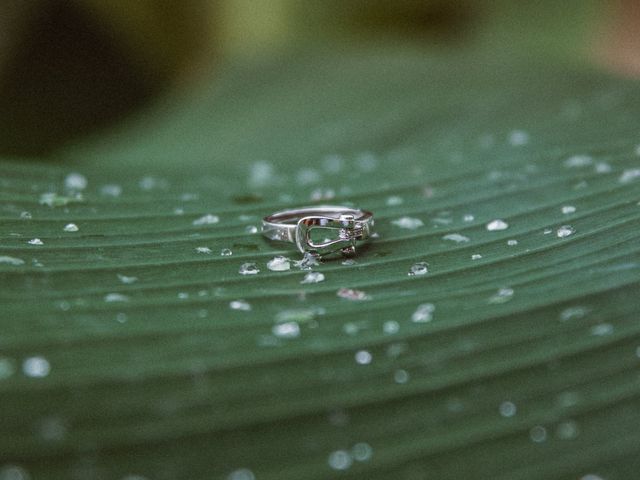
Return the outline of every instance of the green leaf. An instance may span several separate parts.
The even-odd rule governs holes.
[[[582,65],[564,65],[477,54],[438,54],[413,47],[328,52],[254,67],[228,67],[216,84],[189,95],[176,95],[117,131],[58,153],[58,163],[4,159],[1,164],[0,296],[3,328],[0,343],[0,453],[6,478],[24,471],[34,478],[137,478],[162,479],[487,478],[496,479],[633,478],[638,470],[640,338],[638,288],[640,284],[640,168],[638,128],[640,92],[637,82],[615,78]],[[275,210],[316,202],[355,205],[375,212],[379,236],[348,265],[333,259],[313,269],[324,274],[324,282],[303,285],[304,270],[270,271],[265,264],[276,255],[300,258],[292,245],[270,243],[247,229]],[[361,290],[368,298],[357,302],[336,295],[342,288]],[[428,263],[427,275],[407,275],[416,262]],[[423,224],[407,230],[394,222],[406,216]],[[257,275],[238,274],[243,262],[257,263]],[[501,219],[508,228],[486,228]]]

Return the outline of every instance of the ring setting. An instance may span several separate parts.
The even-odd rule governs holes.
[[[322,257],[338,253],[346,257],[355,255],[357,245],[366,241],[370,238],[374,222],[372,213],[368,211],[341,206],[314,206],[280,211],[265,217],[262,222],[262,234],[269,239],[294,243],[302,254],[309,253]],[[313,233],[326,233],[332,236],[321,240],[314,239]]]

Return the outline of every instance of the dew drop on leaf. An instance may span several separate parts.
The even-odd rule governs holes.
[[[564,205],[566,206],[562,206],[561,210],[563,214],[571,214],[576,212],[576,207],[571,205]]]
[[[229,304],[230,308],[234,310],[247,311],[251,311],[252,307],[247,301],[241,299],[239,300],[235,300],[230,302]]]
[[[394,372],[394,382],[398,384],[403,384],[407,383],[409,379],[409,375],[407,371],[403,369],[399,369]]]
[[[623,171],[619,178],[619,182],[623,184],[629,183],[638,179],[640,179],[640,168],[636,168],[632,169],[628,169]]]
[[[472,254],[471,257],[472,260],[477,260],[482,259],[482,255],[480,254]]]
[[[363,442],[359,442],[354,445],[351,450],[351,454],[354,460],[361,462],[368,461],[372,457],[373,453],[373,448],[367,443]]]
[[[251,262],[246,262],[241,265],[239,269],[239,273],[242,275],[254,275],[259,273],[260,271],[255,263]]]
[[[245,233],[250,234],[255,234],[258,232],[258,228],[254,225],[249,225],[245,227]]]
[[[195,250],[197,253],[204,254],[211,254],[212,252],[212,250],[208,247],[202,246],[200,247],[196,247]]]
[[[572,226],[568,225],[563,225],[557,229],[556,234],[558,238],[563,238],[567,237],[571,235],[575,232],[575,230]]]
[[[408,273],[409,276],[419,276],[424,275],[428,273],[428,266],[427,262],[418,262],[411,265],[411,266]]]
[[[308,272],[300,283],[303,284],[312,284],[319,283],[325,280],[325,277],[323,273],[319,272]]]
[[[0,264],[5,264],[13,266],[20,266],[25,264],[24,260],[19,258],[8,256],[0,256]]]
[[[331,468],[335,470],[346,470],[351,467],[353,461],[351,455],[347,451],[343,450],[337,450],[330,453],[328,459],[328,463]]]
[[[452,233],[450,234],[444,235],[442,238],[445,240],[452,241],[456,243],[465,243],[470,241],[471,240],[467,237],[458,233]]]
[[[252,471],[246,468],[242,468],[233,471],[228,475],[226,480],[256,480],[256,478]]]
[[[489,298],[489,304],[500,304],[505,303],[509,301],[513,298],[514,292],[513,288],[504,287],[506,288],[500,288],[497,293]]]
[[[104,301],[108,303],[125,302],[129,301],[129,297],[126,295],[119,293],[109,293],[104,296]]]
[[[397,206],[403,204],[404,200],[401,197],[397,196],[388,196],[386,200],[386,205],[389,206]]]
[[[511,239],[507,240],[507,245],[509,246],[513,246],[518,245],[518,240],[514,239]]]
[[[383,323],[383,332],[386,334],[394,334],[398,332],[400,328],[400,326],[398,322],[394,320],[390,320]]]
[[[412,315],[411,320],[415,323],[423,323],[430,322],[433,318],[433,314],[435,310],[435,305],[431,303],[426,303],[419,305]]]
[[[613,333],[614,329],[613,325],[612,325],[608,323],[599,323],[601,324],[594,325],[590,330],[591,335],[596,336],[604,336],[609,335]]]
[[[409,217],[406,216],[392,221],[391,223],[394,225],[404,229],[414,230],[423,226],[424,226],[423,221],[417,218]]]
[[[64,182],[65,186],[69,190],[83,190],[87,187],[88,183],[87,179],[84,175],[74,172],[67,175]]]
[[[336,293],[338,297],[343,298],[348,300],[357,301],[369,300],[371,298],[363,291],[354,289],[346,288],[340,288]]]
[[[193,220],[192,224],[195,226],[199,226],[217,224],[219,221],[219,217],[216,215],[210,214],[206,214],[194,220]]]
[[[290,259],[283,256],[277,256],[267,262],[267,268],[272,271],[285,271],[289,270],[291,266]]]
[[[360,365],[367,365],[371,363],[373,358],[371,353],[365,350],[361,350],[357,352],[354,356],[356,363]]]
[[[510,132],[508,140],[512,146],[522,146],[526,145],[529,141],[529,135],[527,132],[520,130],[515,130]]]
[[[43,378],[49,375],[51,369],[49,361],[45,358],[41,356],[28,357],[30,358],[25,359],[22,365],[22,370],[25,375],[32,378]]]
[[[132,284],[138,281],[138,278],[134,276],[129,276],[121,274],[117,273],[119,274],[116,274],[121,283],[126,284]]]
[[[37,238],[33,238],[27,242],[28,244],[33,245],[39,246],[44,245],[44,243],[41,239]]]
[[[495,219],[486,224],[486,229],[489,231],[500,231],[505,230],[509,227],[508,223],[503,220],[499,219]]]
[[[545,428],[542,426],[538,425],[531,428],[531,429],[529,433],[531,440],[536,443],[541,443],[547,440],[547,432]]]
[[[506,417],[513,417],[517,412],[517,408],[515,404],[513,402],[509,401],[505,401],[500,404],[499,408],[499,412],[501,416]]]
[[[227,248],[223,248],[220,252],[220,256],[230,256],[233,254],[232,250]]]
[[[593,160],[590,156],[586,155],[573,155],[565,160],[564,165],[568,168],[578,168],[588,166],[592,164]]]
[[[276,325],[272,327],[272,331],[273,335],[279,338],[297,338],[300,334],[300,328],[297,322],[284,322]]]

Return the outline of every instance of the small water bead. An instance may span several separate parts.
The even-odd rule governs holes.
[[[193,220],[192,224],[195,226],[199,226],[217,224],[220,220],[218,216],[216,215],[210,214],[206,214],[194,220]]]
[[[336,293],[337,296],[341,298],[353,301],[361,301],[368,300],[371,298],[363,291],[354,289],[344,288],[340,288]]]
[[[466,214],[464,215],[463,216],[463,221],[468,223],[469,222],[473,222],[475,219],[474,215],[470,214]]]
[[[575,233],[575,229],[572,226],[568,225],[563,225],[557,229],[556,234],[558,238],[565,238]]]
[[[579,431],[577,423],[573,421],[564,421],[557,425],[555,432],[556,437],[562,440],[572,440],[578,437]]]
[[[65,177],[64,183],[66,188],[70,190],[83,190],[87,187],[88,183],[87,178],[83,175],[76,172],[72,172]]]
[[[291,267],[290,259],[283,256],[277,256],[267,262],[267,268],[272,271],[288,271]]]
[[[250,470],[246,468],[242,468],[233,471],[227,476],[227,480],[256,480],[254,473]]]
[[[400,205],[404,203],[404,201],[402,197],[396,196],[388,196],[386,200],[386,205],[389,206],[396,206]]]
[[[505,230],[509,227],[508,223],[501,219],[495,219],[486,224],[486,230],[491,231],[500,231]]]
[[[79,227],[74,223],[70,223],[66,225],[65,225],[63,229],[66,232],[75,232],[79,231]]]
[[[573,155],[565,160],[564,163],[565,167],[570,168],[578,168],[585,167],[590,165],[594,162],[591,156],[585,155]]]
[[[323,273],[319,272],[308,272],[300,283],[303,284],[312,284],[319,283],[325,280],[325,277]]]
[[[472,260],[477,260],[482,259],[482,255],[480,254],[472,254],[471,257]]]
[[[356,260],[352,259],[346,259],[342,261],[341,264],[345,266],[352,266],[356,264],[357,264]]]
[[[365,152],[357,156],[356,163],[357,167],[363,172],[371,172],[375,170],[378,165],[378,161],[374,154],[370,152]]]
[[[360,365],[367,365],[371,363],[373,358],[371,353],[365,350],[360,350],[354,355],[355,361]]]
[[[335,470],[346,470],[350,468],[353,462],[351,455],[347,451],[343,450],[337,450],[330,453],[328,459],[328,463],[331,468]]]
[[[185,215],[184,214],[185,212],[184,208],[178,207],[177,207],[173,209],[173,211],[174,215],[179,216]]]
[[[5,465],[0,468],[0,480],[31,480],[31,477],[27,470],[19,466],[15,465]]]
[[[309,185],[317,183],[321,180],[322,176],[317,170],[309,168],[303,168],[296,173],[296,178],[297,184],[302,185]]]
[[[310,252],[305,252],[302,259],[294,262],[294,266],[302,270],[310,270],[314,267],[319,265],[319,259],[318,255]]]
[[[212,252],[212,250],[208,247],[196,247],[195,250],[197,253],[206,254],[211,254]]]
[[[470,241],[471,240],[467,237],[458,233],[453,233],[442,236],[443,240],[454,241],[452,242],[459,243],[465,243]]]
[[[510,132],[508,139],[510,144],[517,147],[526,145],[529,141],[529,135],[527,132],[520,130],[514,130]]]
[[[423,221],[417,218],[409,217],[405,216],[390,222],[394,225],[404,229],[414,230],[424,226]]]
[[[123,302],[125,302],[129,301],[129,297],[126,295],[119,293],[109,293],[104,296],[104,301],[108,303]]]
[[[556,404],[563,408],[569,408],[573,407],[579,403],[580,397],[578,393],[570,391],[565,391],[557,395],[556,400]]]
[[[580,306],[574,306],[563,309],[560,315],[560,320],[564,322],[570,320],[582,318],[587,315],[590,311],[588,307]]]
[[[120,312],[116,314],[116,320],[117,322],[122,324],[127,322],[128,318],[127,314],[122,312]]]
[[[590,331],[591,335],[596,336],[604,336],[609,335],[613,333],[614,329],[613,325],[612,325],[608,323],[603,323],[595,325],[590,329]]]
[[[352,447],[351,452],[353,459],[360,462],[364,462],[370,460],[373,454],[373,448],[367,443],[363,442],[359,442]]]
[[[64,439],[67,433],[67,426],[61,418],[52,416],[41,419],[36,426],[38,435],[44,440],[50,442],[58,442]]]
[[[241,265],[239,269],[239,273],[242,275],[254,275],[259,273],[260,271],[256,264],[252,262],[246,262]]]
[[[30,212],[26,211],[22,211],[20,214],[20,219],[27,220],[28,220],[32,219],[32,215]]]
[[[408,382],[409,380],[409,375],[407,371],[403,369],[399,369],[394,372],[393,378],[394,376],[394,382],[398,384],[404,384]]]
[[[36,238],[29,240],[27,243],[31,245],[34,245],[39,246],[44,245],[44,243],[41,239],[37,238]]]
[[[509,401],[505,401],[500,404],[499,408],[499,412],[501,416],[506,417],[506,418],[515,416],[517,412],[517,408],[515,404],[513,402]]]
[[[322,160],[322,168],[328,173],[335,174],[340,172],[343,168],[344,164],[344,160],[338,155],[329,155]]]
[[[609,164],[605,162],[599,162],[595,165],[595,169],[596,173],[603,174],[609,173],[613,170],[610,164]]]
[[[511,239],[507,240],[507,245],[510,246],[514,246],[518,245],[518,240],[514,239]]]
[[[182,300],[185,300],[189,298],[189,293],[187,292],[179,292],[177,295],[178,298]]]
[[[245,311],[251,311],[252,307],[247,301],[241,299],[239,300],[235,300],[230,302],[229,304],[230,308],[234,310]]]
[[[561,207],[561,212],[564,214],[571,214],[576,212],[576,206],[566,205]]]
[[[103,196],[118,197],[122,194],[122,188],[120,185],[116,184],[105,184],[100,188],[100,192]]]
[[[419,305],[412,315],[411,320],[415,323],[423,323],[430,322],[433,318],[433,314],[435,311],[435,305],[431,303],[425,303]]]
[[[400,326],[398,322],[393,320],[388,320],[390,321],[385,321],[382,328],[384,333],[389,335],[398,333]]]
[[[320,201],[327,200],[331,200],[335,198],[336,194],[335,190],[328,188],[319,188],[312,191],[310,195],[310,200],[315,202]]]
[[[428,266],[427,262],[417,262],[410,267],[408,274],[410,276],[419,276],[424,275],[428,273]]]
[[[230,256],[233,254],[232,250],[227,248],[223,248],[220,252],[220,256]]]
[[[499,289],[498,292],[489,298],[489,304],[500,304],[505,303],[509,301],[513,298],[514,292],[512,288],[505,287]]]
[[[138,278],[134,276],[129,276],[117,273],[116,275],[120,282],[124,284],[132,284],[138,281]]]
[[[529,435],[532,441],[536,443],[541,443],[547,440],[547,432],[545,428],[545,427],[539,425],[532,427],[529,433]]]
[[[284,322],[276,325],[272,327],[272,331],[273,335],[279,338],[295,338],[300,336],[300,328],[298,322]]]
[[[258,233],[258,228],[254,225],[249,225],[245,227],[245,233],[248,234],[254,234]]]
[[[41,356],[28,357],[30,358],[25,359],[22,365],[22,370],[24,374],[28,377],[33,378],[43,378],[49,375],[51,368],[49,361],[45,358]]]
[[[0,256],[0,264],[4,264],[14,266],[21,266],[25,264],[25,260],[16,257],[6,256]]]
[[[277,183],[277,178],[275,174],[273,165],[265,161],[257,161],[251,165],[249,173],[248,183],[252,186],[257,187],[262,187],[270,184]]]
[[[628,169],[623,171],[618,180],[620,183],[624,184],[629,183],[636,180],[640,178],[640,168],[636,168],[632,169]]]

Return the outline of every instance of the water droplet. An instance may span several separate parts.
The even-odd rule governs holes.
[[[276,337],[281,338],[297,338],[300,334],[300,328],[298,322],[284,322],[276,325],[272,327],[272,332]]]
[[[41,205],[45,205],[51,207],[56,207],[65,206],[71,203],[78,203],[83,201],[83,197],[80,193],[76,193],[70,196],[59,195],[55,193],[49,192],[40,195],[39,202]]]
[[[572,226],[568,225],[563,225],[557,229],[556,234],[558,238],[563,238],[567,237],[571,235],[575,232],[575,230]]]
[[[179,216],[185,215],[184,214],[185,212],[184,208],[180,207],[177,207],[173,209],[173,211],[174,215]]]
[[[473,222],[475,219],[474,215],[470,214],[465,214],[463,217],[463,221],[466,222]]]
[[[291,265],[289,259],[283,256],[277,256],[267,262],[267,268],[272,271],[286,271],[290,269]]]
[[[603,174],[610,173],[612,170],[612,166],[605,162],[599,162],[595,165],[595,169],[596,173]]]
[[[13,362],[9,359],[0,357],[0,380],[3,380],[9,378],[14,375],[15,371],[15,367]]]
[[[195,250],[197,253],[206,254],[211,254],[212,252],[212,250],[208,247],[200,246],[202,247],[196,247]]]
[[[319,259],[318,255],[310,252],[305,252],[302,259],[298,261],[294,261],[294,266],[302,270],[309,270],[314,267],[319,265]]]
[[[560,407],[565,408],[569,408],[577,405],[580,399],[579,395],[575,392],[567,391],[565,392],[561,392],[556,398],[556,402]]]
[[[427,262],[417,262],[412,265],[409,270],[408,275],[411,276],[417,276],[424,275],[428,273],[428,266]]]
[[[343,450],[337,450],[330,453],[328,459],[328,463],[331,468],[335,470],[346,470],[351,467],[353,461],[351,455],[347,451]]]
[[[84,190],[87,186],[88,182],[86,177],[79,173],[74,172],[67,175],[64,182],[65,186],[69,190]]]
[[[378,161],[374,154],[370,152],[366,152],[359,154],[356,160],[356,166],[363,172],[371,172],[375,170],[378,165]]]
[[[346,259],[342,261],[341,264],[345,266],[352,266],[356,264],[357,264],[356,260],[352,259]]]
[[[514,246],[518,245],[518,240],[514,239],[511,239],[507,240],[507,245],[510,246]]]
[[[535,426],[530,430],[529,434],[532,441],[536,443],[541,443],[547,440],[547,433],[546,429],[542,426],[538,425],[539,426]]]
[[[512,299],[514,294],[514,290],[510,288],[506,287],[504,288],[500,288],[497,293],[489,298],[489,304],[502,304],[507,302]]]
[[[15,266],[20,266],[25,264],[24,260],[19,258],[8,256],[0,256],[0,264],[5,264]]]
[[[219,221],[219,217],[216,215],[210,214],[206,214],[194,220],[193,220],[192,224],[195,226],[199,226],[217,224]]]
[[[471,257],[472,260],[477,260],[482,259],[482,255],[480,254],[472,254]]]
[[[45,358],[40,356],[28,357],[30,358],[25,359],[22,365],[22,370],[25,375],[32,378],[43,378],[49,375],[51,369],[49,361]]]
[[[352,447],[351,452],[352,457],[357,461],[362,462],[368,461],[372,456],[373,452],[373,448],[367,443],[363,442],[359,442]]]
[[[124,284],[132,284],[138,281],[138,278],[134,276],[129,276],[121,274],[117,273],[119,274],[116,274],[118,279]]]
[[[469,242],[470,239],[467,237],[458,233],[452,233],[446,235],[442,237],[444,240],[454,241],[452,242],[459,243],[464,243]]]
[[[371,363],[372,361],[372,357],[371,353],[365,350],[360,350],[354,355],[355,361],[360,365],[367,365]]]
[[[500,404],[499,408],[499,412],[501,416],[506,417],[511,417],[515,416],[517,412],[517,408],[515,404],[513,402],[509,401],[505,401]]]
[[[64,439],[67,433],[67,427],[64,421],[57,417],[46,417],[39,421],[36,427],[38,435],[44,440],[50,442],[58,442]]]
[[[566,206],[562,206],[561,210],[563,214],[571,214],[576,212],[576,207],[569,205],[564,205]]]
[[[386,200],[386,205],[389,206],[397,206],[403,204],[404,200],[401,197],[397,196],[389,196]]]
[[[247,301],[241,299],[239,300],[235,300],[230,302],[229,304],[230,308],[234,310],[247,311],[251,311],[252,307],[251,306]]]
[[[187,292],[179,292],[177,295],[178,298],[182,300],[185,300],[189,298],[189,293]]]
[[[28,220],[32,219],[32,215],[30,212],[26,211],[22,211],[20,214],[20,219],[27,220]]]
[[[371,298],[363,291],[353,289],[345,288],[341,288],[336,293],[338,297],[343,298],[348,300],[357,301],[369,300]]]
[[[333,189],[325,188],[319,188],[312,191],[310,195],[310,200],[313,201],[331,200],[335,198],[336,194]]]
[[[223,248],[220,252],[220,256],[230,256],[233,254],[232,250],[227,248]]]
[[[79,227],[75,224],[74,223],[70,223],[66,225],[65,225],[63,229],[66,232],[75,232],[79,231]]]
[[[249,174],[248,183],[254,187],[261,187],[278,182],[272,165],[265,161],[257,161],[251,165]]]
[[[233,471],[228,475],[227,480],[255,480],[256,478],[251,470],[245,468],[241,468]]]
[[[302,185],[309,185],[317,183],[322,179],[321,174],[317,170],[309,168],[303,168],[297,172],[296,177],[297,184]]]
[[[383,332],[386,334],[394,334],[398,332],[400,328],[400,326],[398,322],[393,320],[388,320],[390,321],[385,321],[383,325]]]
[[[120,312],[116,314],[116,320],[117,322],[122,324],[127,322],[128,318],[127,314],[122,312]]]
[[[529,135],[527,132],[520,130],[513,130],[509,135],[509,143],[513,146],[521,146],[526,145],[529,141]]]
[[[303,284],[312,284],[319,283],[325,280],[325,275],[320,272],[308,272],[300,283]]]
[[[129,297],[126,295],[119,293],[109,293],[104,296],[104,301],[109,303],[120,302],[125,302],[129,301]]]
[[[41,239],[37,238],[36,238],[29,240],[27,243],[31,245],[35,245],[39,246],[44,245],[44,243]]]
[[[548,228],[544,230],[543,233],[545,235],[551,234],[553,231],[552,229]]]
[[[590,329],[590,331],[591,335],[596,336],[604,336],[609,335],[613,333],[614,329],[613,325],[612,325],[608,323],[603,323],[595,325]]]
[[[122,188],[120,185],[116,184],[105,184],[107,185],[103,185],[100,189],[100,192],[103,196],[118,197],[120,196],[122,192]]]
[[[577,423],[573,421],[564,421],[559,424],[556,428],[555,433],[558,438],[562,440],[572,440],[578,437],[579,431]]]
[[[431,303],[425,303],[419,305],[412,315],[411,320],[416,323],[423,323],[430,322],[433,318],[433,314],[435,310],[435,305]]]
[[[0,468],[0,480],[31,480],[31,477],[27,471],[23,468],[19,466],[15,465],[5,465]]]
[[[577,319],[581,318],[585,316],[589,313],[589,308],[581,306],[573,306],[564,309],[560,314],[560,320],[564,322],[564,321],[568,321],[573,319]]]
[[[499,219],[495,219],[486,224],[486,229],[489,231],[500,231],[504,230],[508,228],[508,223],[503,220]]]
[[[392,224],[404,229],[414,230],[423,226],[424,226],[423,221],[417,218],[409,217],[406,216],[392,221]]]
[[[332,173],[333,174],[338,173],[342,170],[344,163],[343,159],[338,155],[329,155],[323,159],[322,164],[323,169],[328,173]]]
[[[258,228],[254,225],[247,225],[245,228],[245,233],[248,234],[255,234],[258,232]]]
[[[394,372],[394,379],[395,383],[402,384],[403,384],[407,383],[409,379],[409,375],[407,371],[403,369],[399,369]]]
[[[260,271],[255,263],[251,262],[247,262],[242,264],[239,269],[239,273],[242,275],[254,275],[259,273]]]
[[[635,180],[640,178],[640,168],[636,168],[632,169],[628,169],[623,171],[619,178],[619,182],[623,184],[629,183]]]
[[[570,168],[579,168],[591,165],[593,160],[590,156],[586,155],[573,155],[565,160],[564,163],[565,167]]]

